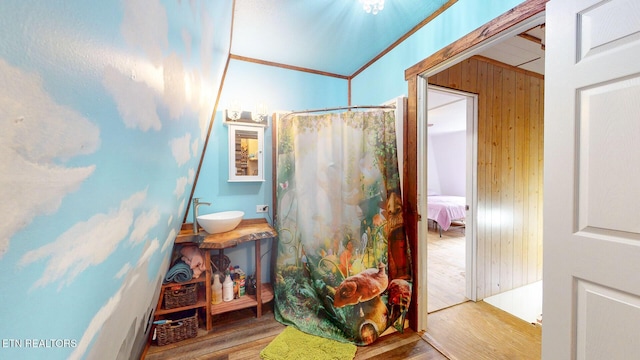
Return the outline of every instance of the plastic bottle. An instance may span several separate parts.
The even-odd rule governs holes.
[[[239,275],[236,273],[234,273],[233,280],[233,285],[234,299],[238,299],[239,297]]]
[[[246,292],[246,275],[244,271],[237,266],[236,266],[234,270],[235,274],[239,276],[239,297],[245,296]]]
[[[233,282],[229,274],[227,274],[224,282],[222,285],[223,301],[227,302],[233,300],[234,296],[233,286]]]
[[[218,304],[222,302],[223,301],[223,297],[222,284],[220,281],[219,274],[215,273],[217,274],[214,274],[214,281],[212,287],[212,304]]]

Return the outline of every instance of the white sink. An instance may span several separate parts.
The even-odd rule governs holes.
[[[207,233],[212,234],[226,232],[232,230],[238,226],[244,215],[244,211],[225,211],[223,212],[219,212],[197,216],[198,223]]]

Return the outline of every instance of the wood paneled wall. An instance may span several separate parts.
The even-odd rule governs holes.
[[[505,291],[542,279],[543,120],[544,80],[542,76],[477,56],[465,60],[429,78],[431,84],[478,94],[478,157],[477,250],[478,300]]]

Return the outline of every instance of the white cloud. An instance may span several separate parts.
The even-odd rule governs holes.
[[[179,206],[178,213],[179,214],[184,214],[185,207],[186,205],[186,200],[183,198]]]
[[[126,262],[123,266],[116,274],[115,276],[118,280],[119,279],[126,275],[129,271],[132,268],[130,263]]]
[[[188,73],[186,77],[185,77],[187,85],[187,100],[189,104],[192,109],[199,109],[203,105],[204,101],[202,97],[203,91],[203,80],[198,70],[193,70]],[[215,99],[206,100],[207,105],[213,106]]]
[[[159,243],[157,238],[154,238],[148,246],[147,246],[139,260],[136,266],[139,267],[143,266],[159,248]]]
[[[70,168],[62,166],[54,160],[65,161],[76,156],[90,154],[96,151],[100,144],[99,128],[72,109],[57,104],[42,87],[42,80],[38,75],[24,72],[12,66],[0,58],[0,131],[0,211],[5,217],[0,224],[0,259],[8,250],[11,237],[18,231],[30,224],[34,217],[54,213],[58,210],[62,200],[67,194],[76,190],[96,170],[94,165],[84,167]]]
[[[160,95],[163,105],[167,106],[171,119],[179,119],[189,105],[190,110],[197,114],[201,131],[200,138],[204,139],[211,119],[214,99],[209,84],[204,84],[202,75],[197,71],[190,71],[186,69],[182,58],[175,53],[164,55],[169,48],[168,34],[169,30],[167,12],[159,0],[124,0],[124,15],[121,31],[126,42],[131,48],[142,49],[148,58],[162,73],[162,86]],[[109,78],[109,87],[118,104],[118,108],[128,127],[139,127],[145,131],[152,128],[158,130],[161,123],[153,116],[156,110],[155,104],[160,102],[160,98],[155,99],[144,89],[141,81],[124,81],[129,78],[123,71],[121,79]],[[193,15],[200,15],[199,21],[202,25],[199,34],[200,41],[199,45],[200,67],[205,78],[209,77],[212,71],[215,29],[213,18],[208,14],[205,5],[201,4],[202,10]],[[186,59],[191,57],[194,36],[186,29],[182,29],[180,34],[187,53]],[[117,89],[122,89],[125,83],[130,87],[119,93],[121,98],[116,97]],[[152,84],[146,81],[148,86],[156,89],[156,81]],[[192,3],[192,10],[196,10],[196,4]],[[132,106],[138,102],[140,107]]]
[[[213,110],[216,96],[213,90],[215,88],[206,80],[208,79],[202,77],[200,73],[194,71],[193,89],[194,95],[192,96],[191,103],[193,109],[197,109],[198,115],[198,119],[201,132],[200,137],[203,141],[208,134],[210,125],[212,121]]]
[[[169,56],[164,59],[163,73],[164,75],[164,103],[168,106],[171,119],[178,119],[183,114],[186,103],[186,93],[185,73],[182,61],[178,55],[172,52]]]
[[[191,184],[194,182],[195,178],[195,171],[192,167],[188,172],[188,183]]]
[[[56,281],[61,281],[59,288],[72,282],[78,275],[89,267],[97,265],[105,261],[115,250],[120,242],[126,238],[134,219],[134,211],[141,206],[146,198],[147,189],[134,194],[129,198],[122,201],[119,208],[105,213],[96,214],[86,221],[77,223],[62,234],[54,241],[34,250],[27,252],[20,260],[19,265],[24,266],[49,257],[43,276],[33,284],[32,288],[41,287]]]
[[[130,242],[134,244],[138,244],[145,240],[147,235],[151,228],[155,227],[158,223],[160,219],[160,213],[157,206],[149,211],[143,213],[138,216],[135,221],[133,230],[129,238]]]
[[[201,9],[200,13],[201,21],[201,30],[200,53],[203,72],[205,78],[210,78],[213,61],[214,45],[215,28],[213,19],[206,8],[204,3],[201,3]]]
[[[212,18],[208,12],[204,3],[200,3],[201,9],[193,14],[200,16],[201,29],[199,35],[200,41],[199,48],[200,60],[200,67],[201,71],[195,70],[185,71],[184,80],[185,99],[192,111],[197,114],[200,131],[199,139],[204,140],[208,132],[211,121],[216,96],[212,84],[207,81],[212,75],[214,47],[215,26]],[[188,35],[183,32],[183,39]],[[192,10],[197,9],[193,3]],[[189,37],[189,47],[192,41]]]
[[[159,65],[162,60],[162,52],[168,48],[168,21],[166,10],[159,0],[129,0],[121,2],[124,6],[124,17],[121,26],[121,31],[126,42],[132,47],[138,49],[142,48],[145,53],[155,64]]]
[[[93,318],[84,334],[74,351],[70,356],[69,359],[80,359],[87,349],[91,341],[109,319],[113,317],[113,315],[123,296],[124,284],[107,302],[98,312]]]
[[[171,229],[171,230],[168,235],[163,244],[161,250],[163,253],[169,248],[174,245],[173,244],[176,236],[176,232],[175,229]]]
[[[149,282],[146,272],[149,265],[149,259],[157,250],[159,246],[157,238],[145,245],[145,249],[135,267],[128,272],[120,288],[98,311],[92,319],[69,359],[103,359],[107,358],[114,359],[130,356],[134,343],[133,339],[140,339],[143,335],[136,332],[144,330],[144,326],[139,325],[146,323],[148,314],[156,303],[157,289],[161,280],[164,268],[159,269],[158,275]],[[87,350],[93,341],[91,349],[87,355]]]
[[[161,122],[157,113],[157,101],[153,89],[149,87],[146,83],[137,81],[126,75],[117,69],[111,66],[106,66],[103,78],[103,84],[107,90],[112,96],[116,102],[118,111],[124,123],[127,128],[138,128],[144,131],[148,131],[149,129],[160,130],[162,126]]]
[[[167,226],[170,226],[173,220],[173,214],[171,214],[168,219],[167,222]]]
[[[188,161],[189,161],[191,157],[189,145],[191,140],[191,134],[187,132],[183,137],[177,138],[172,139],[169,144],[170,144],[173,156],[179,166],[183,165]]]
[[[199,154],[198,152],[199,142],[197,138],[192,142],[191,148],[193,157],[197,157]]]
[[[178,199],[179,198],[183,196],[186,188],[187,182],[188,181],[187,177],[179,177],[176,182],[176,186],[174,192],[174,193]]]

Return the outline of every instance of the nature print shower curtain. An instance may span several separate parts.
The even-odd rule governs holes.
[[[412,285],[409,250],[403,224],[393,109],[314,115],[286,115],[277,120],[278,143],[277,156],[277,214],[276,225],[279,235],[274,287],[276,319],[285,324],[292,325],[305,332],[341,341],[364,345],[374,342],[388,327],[393,326],[401,331],[411,297]]]

